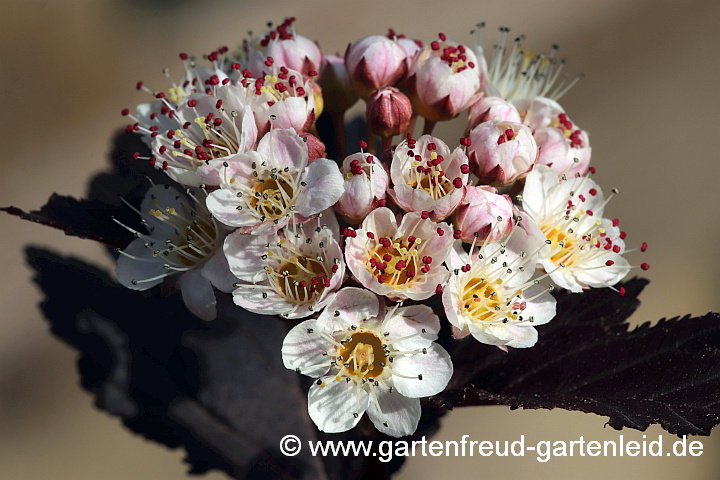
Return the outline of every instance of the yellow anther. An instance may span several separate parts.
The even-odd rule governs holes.
[[[438,159],[437,158],[437,152],[433,151],[430,156],[432,160]]]
[[[267,255],[268,257],[272,257],[273,256],[273,252],[270,250],[268,250]]]
[[[605,233],[605,229],[603,228],[599,228],[598,231],[600,234],[604,234]]]
[[[172,207],[168,207],[167,209],[166,207],[166,212],[170,214],[171,215],[177,215],[176,209]]]
[[[397,249],[400,248],[400,244],[396,242],[392,244],[393,248]]]

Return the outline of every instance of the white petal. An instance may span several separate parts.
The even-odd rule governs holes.
[[[213,286],[222,292],[229,293],[235,288],[233,284],[239,279],[231,272],[226,258],[222,248],[218,248],[211,257],[201,268],[201,274],[210,281]]]
[[[264,269],[266,265],[266,261],[262,259],[263,255],[267,254],[268,249],[265,245],[271,240],[269,236],[245,234],[239,231],[235,231],[226,237],[223,248],[231,272],[239,279],[250,282],[258,281],[265,276]]]
[[[412,350],[426,348],[430,346],[433,341],[437,339],[437,335],[440,329],[440,321],[431,308],[425,305],[414,305],[410,306],[398,308],[393,314],[392,318],[385,319],[384,328],[385,332],[389,333],[387,341],[395,350]],[[418,334],[417,336],[403,340],[396,340],[398,339]]]
[[[307,146],[294,130],[290,129],[274,129],[265,135],[258,144],[257,151],[263,158],[266,161],[279,168],[289,167],[292,171],[300,171],[306,167],[308,162],[308,151]]]
[[[376,389],[376,398],[370,401],[367,412],[370,419],[378,431],[394,437],[398,437],[410,435],[416,431],[421,415],[421,407],[419,398],[408,398],[396,392],[382,391]]]
[[[320,431],[328,433],[337,433],[349,430],[357,424],[367,408],[370,395],[363,389],[356,387],[355,382],[334,381],[334,377],[328,377],[329,383],[323,386],[313,383],[308,393],[308,414]]]
[[[251,312],[266,315],[278,315],[289,312],[293,306],[285,300],[285,298],[272,290],[268,288],[258,288],[253,285],[242,285],[233,291],[233,299],[235,304]],[[265,297],[262,296],[265,292]]]
[[[333,300],[326,308],[318,319],[318,323],[321,327],[330,331],[347,330],[353,325],[358,326],[367,320],[378,316],[380,311],[380,304],[377,296],[371,292],[362,288],[350,287],[345,287],[339,291]]]
[[[544,291],[540,296],[531,301],[526,302],[526,308],[519,314],[526,320],[532,316],[533,320],[532,325],[541,325],[547,323],[554,318],[556,311],[556,299],[543,287],[539,285],[534,285],[524,291],[523,297],[527,298],[534,297]]]
[[[206,200],[206,206],[216,219],[226,225],[234,227],[245,227],[254,226],[261,222],[245,210],[238,210],[237,207],[240,203],[235,194],[228,190],[222,189],[213,191],[209,194]]]
[[[427,350],[426,354],[420,353],[408,356],[396,356],[392,364],[393,384],[399,393],[407,397],[416,398],[431,396],[443,391],[452,376],[453,368],[450,356],[440,345],[433,343]],[[399,377],[395,374],[400,374],[408,378]],[[421,374],[422,380],[418,379]]]
[[[315,320],[307,320],[297,325],[289,331],[283,342],[282,351],[283,364],[286,368],[297,371],[305,375],[316,378],[326,374],[330,367],[330,361],[329,356],[323,354],[333,346],[327,339],[318,334],[319,328]]]
[[[177,282],[181,290],[183,300],[187,308],[196,316],[206,321],[213,320],[217,315],[215,294],[209,280],[203,277],[199,269],[195,269],[187,272],[180,276]]]
[[[320,212],[332,206],[342,195],[344,191],[344,183],[342,175],[339,170],[336,163],[327,159],[319,158],[307,167],[302,178],[306,185],[302,189],[298,197],[296,205],[298,213],[305,216],[309,216]]]

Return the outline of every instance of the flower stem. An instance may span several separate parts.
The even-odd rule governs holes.
[[[431,135],[437,122],[438,121],[430,120],[426,118],[424,119],[423,134],[424,135]]]

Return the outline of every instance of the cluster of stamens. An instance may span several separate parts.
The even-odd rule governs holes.
[[[468,62],[465,47],[462,45],[443,45],[447,40],[446,34],[440,33],[438,35],[440,41],[433,41],[430,45],[433,53],[450,66],[453,72],[454,73],[458,73],[470,68],[475,68],[475,65],[473,61]]]
[[[433,200],[442,198],[450,193],[457,188],[461,188],[464,184],[462,178],[458,177],[452,180],[446,177],[441,165],[446,159],[437,153],[437,147],[435,143],[430,143],[425,147],[427,151],[415,153],[416,142],[408,133],[407,142],[408,150],[407,154],[410,159],[411,164],[411,168],[406,176],[406,180],[408,185],[415,189],[421,189],[428,193]],[[465,164],[461,166],[461,172],[465,174],[469,172],[469,166]],[[469,139],[461,139],[461,144],[465,146],[469,145]]]
[[[488,74],[488,78],[493,87],[497,89],[501,97],[510,100],[529,98],[540,96],[547,97],[557,100],[567,93],[583,75],[579,75],[572,80],[566,75],[561,77],[561,73],[566,62],[565,59],[560,60],[556,58],[558,47],[554,44],[549,55],[542,54],[534,55],[532,51],[523,47],[524,35],[516,37],[509,55],[505,60],[510,27],[499,27],[500,35],[498,41],[493,47]],[[470,33],[476,36],[476,42],[478,46],[482,46],[485,22],[480,22]]]
[[[573,125],[565,113],[561,113],[552,121],[551,126],[562,130],[565,138],[570,140],[570,144],[571,148],[584,148],[585,143],[582,137],[582,131],[578,129],[573,130]]]

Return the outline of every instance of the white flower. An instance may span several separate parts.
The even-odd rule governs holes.
[[[404,214],[399,228],[392,210],[383,207],[372,211],[363,222],[361,229],[356,231],[348,230],[349,236],[346,240],[345,255],[349,269],[362,285],[380,295],[384,295],[394,299],[403,299],[424,300],[435,294],[440,284],[444,284],[448,277],[449,273],[442,264],[449,253],[453,242],[453,230],[447,223],[442,222],[436,223],[429,219],[428,212]]]
[[[224,292],[231,292],[236,279],[231,273],[221,247],[227,231],[210,216],[204,204],[205,193],[190,189],[184,195],[168,185],[154,185],[148,191],[139,210],[129,206],[140,215],[148,233],[143,233],[115,221],[136,235],[136,239],[124,250],[120,252],[116,268],[117,280],[123,285],[134,290],[146,290],[161,283],[169,276],[178,275],[178,282],[185,304],[192,313],[205,320],[212,320],[216,315],[216,301],[213,286]]]
[[[282,349],[283,361],[286,367],[317,379],[308,392],[308,409],[310,417],[320,430],[329,433],[344,432],[354,427],[366,411],[378,431],[396,437],[412,434],[416,429],[421,415],[420,398],[437,394],[446,387],[453,373],[452,362],[447,352],[435,342],[440,326],[439,320],[430,307],[423,305],[404,307],[396,306],[386,313],[384,303],[368,290],[349,287],[341,290],[317,320],[307,320],[294,327],[285,338]]]
[[[308,165],[308,148],[304,141],[291,129],[271,131],[260,140],[256,151],[239,155],[231,162],[226,162],[221,175],[221,188],[210,193],[207,199],[207,207],[218,220],[227,225],[240,228],[243,233],[270,234],[285,226],[293,215],[298,214],[304,217],[309,217],[320,212],[333,205],[343,193],[343,178],[335,162],[320,157]]]
[[[345,270],[342,251],[339,245],[339,227],[332,209],[328,209],[316,218],[301,224],[294,222],[282,231],[265,235],[249,235],[236,231],[225,239],[224,249],[231,272],[244,283],[237,283],[233,295],[236,304],[254,313],[270,315],[282,315],[288,318],[303,318],[320,311],[334,296],[335,292],[343,282]]]
[[[173,83],[167,92],[152,91],[139,82],[137,88],[155,96],[156,101],[138,105],[134,116],[127,108],[121,112],[136,123],[128,126],[128,131],[136,131],[143,134],[143,139],[151,148],[153,157],[140,157],[138,152],[133,158],[147,160],[152,165],[165,170],[172,179],[186,186],[215,185],[219,183],[218,171],[223,162],[237,154],[252,150],[257,138],[257,129],[251,106],[252,96],[245,87],[231,84],[229,78],[218,68],[197,67],[182,53],[187,76],[181,86]]]
[[[482,343],[507,347],[523,348],[533,346],[539,337],[534,326],[547,323],[555,316],[556,301],[546,288],[539,285],[539,279],[531,280],[534,274],[538,251],[543,245],[517,225],[505,241],[497,243],[485,243],[477,249],[474,241],[471,247],[471,256],[466,253],[458,242],[446,261],[452,272],[450,279],[443,292],[443,304],[448,319],[454,327],[454,335],[459,338],[469,334]]]
[[[606,200],[599,186],[587,175],[567,179],[558,177],[554,170],[538,164],[527,177],[522,197],[523,208],[541,230],[548,244],[539,261],[557,285],[573,292],[579,292],[588,287],[603,287],[615,285],[626,275],[631,267],[622,255],[625,251],[624,235],[617,227],[617,221],[602,218],[603,209],[611,197]]]
[[[527,99],[542,96],[557,100],[570,90],[583,75],[579,75],[572,80],[566,75],[561,75],[566,59],[559,60],[556,57],[558,48],[555,44],[549,54],[535,55],[523,45],[524,36],[515,37],[512,47],[508,36],[511,28],[505,27],[499,27],[499,37],[495,43],[489,61],[490,67],[485,59],[482,45],[485,22],[478,24],[473,31],[476,35],[476,43],[475,52],[478,58],[482,58],[482,63],[485,68],[486,81],[484,87],[487,94],[501,97],[507,100]],[[510,52],[505,59],[506,50]]]
[[[458,147],[451,153],[447,145],[441,139],[428,135],[423,135],[418,140],[406,139],[396,147],[391,164],[391,177],[393,184],[390,194],[403,210],[416,212],[429,211],[433,220],[443,220],[451,214],[462,200],[469,176],[468,159],[463,148]]]

